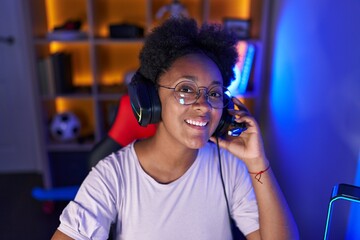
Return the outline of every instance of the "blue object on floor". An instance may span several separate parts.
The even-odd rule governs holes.
[[[51,189],[46,189],[38,187],[35,187],[32,191],[32,196],[36,199],[42,201],[50,201],[48,200],[55,201],[59,201],[63,200],[65,201],[74,199],[77,192],[79,188],[79,186],[70,186],[66,187],[59,187]]]

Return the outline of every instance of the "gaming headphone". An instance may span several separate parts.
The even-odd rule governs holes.
[[[128,86],[131,105],[133,112],[138,122],[142,126],[147,126],[148,124],[152,124],[160,122],[161,118],[161,103],[158,94],[157,89],[153,82],[146,78],[137,70]],[[226,107],[225,109],[224,107],[221,118],[213,136],[224,136],[233,120],[234,117],[229,114]],[[228,95],[225,94],[225,101],[227,102],[228,108],[233,108],[233,103]]]

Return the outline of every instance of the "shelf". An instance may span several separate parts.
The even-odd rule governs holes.
[[[156,15],[160,9],[171,3],[172,0],[33,0],[29,6],[29,10],[31,14],[34,55],[34,70],[37,74],[34,80],[39,96],[39,112],[41,112],[44,137],[44,155],[57,152],[69,155],[73,152],[90,152],[93,146],[105,136],[111,125],[120,98],[127,93],[126,85],[139,66],[139,55],[146,36],[155,27],[162,23],[170,14],[166,13],[158,19]],[[240,41],[256,45],[256,54],[253,67],[246,92],[237,96],[255,112],[259,104],[260,87],[262,79],[264,46],[264,36],[263,31],[266,21],[262,18],[263,10],[267,5],[265,0],[181,0],[187,11],[199,24],[207,22],[223,23],[224,18],[246,19],[251,20],[250,31],[250,38]],[[80,120],[82,128],[80,138],[90,137],[82,144],[76,143],[62,143],[54,142],[49,131],[49,125],[56,114],[69,110],[77,115]],[[67,91],[59,90],[59,81],[54,80],[53,58],[54,54],[68,54],[71,59],[69,75],[65,79],[72,86]],[[78,30],[87,35],[83,38],[61,39],[49,39],[48,34],[56,28],[71,20],[81,20],[81,26]],[[143,37],[117,38],[111,37],[109,25],[128,23],[144,29]],[[49,169],[45,173],[44,179],[50,179],[51,173]],[[48,70],[44,71],[44,61]],[[45,182],[46,186],[50,187],[51,183]]]
[[[45,38],[35,38],[34,41],[35,44],[42,45],[54,43],[62,43],[67,44],[65,43],[72,44],[87,44],[89,43],[89,39],[83,39],[65,40],[56,40],[50,39],[52,40]]]
[[[64,152],[89,151],[94,147],[94,143],[81,144],[71,143],[53,143],[47,145],[47,150],[51,152],[60,152],[58,151]]]
[[[58,98],[64,98],[76,100],[76,99],[81,100],[90,100],[94,97],[89,93],[85,93],[83,94],[79,93],[75,93],[73,94],[59,94],[52,96],[48,96],[44,95],[40,97],[42,101],[56,100]]]
[[[113,100],[120,101],[118,100],[122,97],[120,96],[123,96],[123,93],[116,93],[112,94],[99,94],[98,96],[98,100],[101,101]]]
[[[144,42],[144,38],[95,38],[94,43],[97,45],[110,45],[115,44],[113,45],[124,44],[124,45],[127,44],[132,43],[141,44]]]

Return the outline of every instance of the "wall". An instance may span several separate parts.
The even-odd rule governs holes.
[[[322,239],[324,232],[327,209],[332,187],[338,183],[360,184],[355,182],[360,176],[359,166],[360,140],[360,49],[358,45],[360,41],[360,1],[356,0],[340,1],[330,0],[307,0],[297,1],[275,0],[272,7],[272,25],[270,45],[272,52],[269,58],[268,95],[264,100],[266,108],[262,117],[265,145],[269,159],[292,209],[299,227],[302,239]],[[347,222],[348,214],[344,211],[337,214],[335,221]]]
[[[31,82],[33,73],[31,66],[32,58],[30,49],[32,49],[29,37],[30,37],[27,16],[27,9],[24,4],[29,1],[19,0],[9,0],[5,1],[0,1],[0,36],[12,36],[15,41],[11,44],[0,43],[0,173],[21,172],[38,172],[42,170],[42,156],[40,136],[40,116],[36,109],[36,93],[37,87]]]

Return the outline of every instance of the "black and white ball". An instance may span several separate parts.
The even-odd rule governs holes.
[[[80,132],[81,125],[79,120],[78,118],[74,113],[70,112],[62,112],[64,113],[59,113],[55,115],[51,122],[50,129],[51,134],[54,139],[58,141],[65,142],[74,140],[79,136]]]

